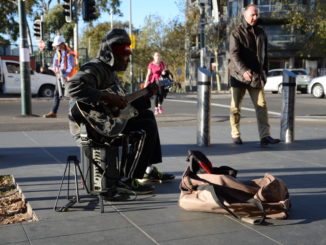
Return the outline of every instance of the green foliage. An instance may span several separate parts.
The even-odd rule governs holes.
[[[96,1],[97,6],[99,14],[100,13],[106,12],[109,13],[112,8],[112,10],[114,15],[118,15],[122,16],[122,14],[120,10],[119,9],[121,1],[119,0],[98,0],[100,1]]]
[[[49,39],[52,39],[53,39],[54,36],[51,38],[50,37],[51,34],[59,34],[64,36],[66,40],[67,44],[68,43],[73,39],[73,30],[74,22],[68,23],[65,20],[64,11],[62,5],[56,5],[55,7],[48,11],[48,12],[45,17],[45,27],[46,33]]]
[[[57,4],[49,11],[49,5],[54,0],[25,0],[25,2],[27,17],[33,20],[37,17],[39,17],[41,13],[45,13],[45,27],[47,39],[50,39],[50,34],[59,33],[65,36],[65,37],[68,42],[72,39],[73,31],[73,23],[66,23],[64,18],[63,9],[61,4]],[[5,35],[9,35],[9,37],[12,41],[16,41],[18,39],[19,31],[19,26],[18,9],[17,0],[0,0],[0,17],[2,21],[2,25],[0,27],[0,43],[10,44]],[[111,8],[113,10],[113,14],[121,15],[119,8],[121,0],[100,0],[96,1],[98,9],[99,15],[104,12],[110,12]]]
[[[81,47],[85,47],[89,49],[89,57],[96,57],[102,40],[106,35],[106,33],[110,31],[111,27],[111,24],[108,22],[104,22],[106,23],[101,23],[94,27],[90,26],[84,31],[83,35],[80,40],[80,45]],[[125,28],[129,25],[126,21],[125,23],[120,22],[116,22],[112,24],[116,28]]]
[[[6,34],[11,38],[9,39],[16,41],[18,38],[19,33],[18,14],[18,8],[17,1],[0,0],[0,17],[2,24],[1,22],[0,29],[0,43],[5,44],[9,44],[9,40],[3,35]],[[36,1],[32,0],[26,0],[25,4],[27,13],[31,13],[32,11],[32,6],[37,5]]]
[[[145,18],[145,23],[138,36],[137,35],[136,48],[133,55],[134,57],[135,70],[141,71],[144,79],[147,72],[147,68],[148,64],[152,61],[152,57],[155,52],[159,52],[162,56],[162,60],[167,64],[169,69],[176,79],[177,70],[179,69],[183,70],[184,68],[185,45],[184,42],[185,33],[185,29],[184,25],[177,20],[172,20],[165,24],[159,16],[151,15]],[[179,77],[178,80],[183,80],[183,77]]]
[[[317,52],[324,55],[326,54],[326,4],[325,0],[317,0],[313,1],[309,4],[303,5],[292,0],[281,0],[276,3],[281,6],[288,6],[288,10],[285,16],[288,22],[283,26],[290,31],[299,32],[303,34],[306,38],[305,43],[301,51],[302,55],[309,55]]]
[[[165,24],[159,16],[151,15],[146,17],[144,27],[136,33],[136,49],[133,50],[133,68],[135,76],[141,77],[145,78],[148,64],[152,61],[152,56],[154,52],[161,52],[163,61],[168,64],[168,67],[175,77],[178,69],[184,70],[184,42],[185,28],[183,24],[176,20],[171,20],[169,23]],[[84,32],[80,40],[80,47],[89,48],[89,57],[94,57],[97,55],[100,44],[106,34],[111,28],[109,21],[104,23],[101,23],[93,27],[89,26]],[[116,22],[112,24],[116,28],[128,28],[128,22],[120,23],[122,22]],[[126,81],[130,81],[128,70],[124,75],[123,80]],[[183,80],[182,76],[178,79]]]

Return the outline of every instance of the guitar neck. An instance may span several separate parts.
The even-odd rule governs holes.
[[[128,102],[129,103],[130,103],[139,98],[143,96],[148,94],[148,92],[149,92],[147,88],[143,88],[143,89],[137,91],[131,94],[127,94],[125,97]]]

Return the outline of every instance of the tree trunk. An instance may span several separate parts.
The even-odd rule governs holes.
[[[216,79],[217,87],[217,91],[221,91],[221,83],[219,73],[219,69],[218,54],[218,49],[215,49],[214,52],[215,56],[215,60],[216,68],[215,66],[216,73],[215,71]]]

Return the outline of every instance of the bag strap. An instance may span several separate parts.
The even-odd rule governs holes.
[[[248,200],[249,201],[246,202],[255,204],[258,209],[262,211],[263,215],[264,216],[260,218],[246,217],[238,216],[225,205],[224,204],[224,198],[220,195],[218,193],[222,188],[221,186],[215,185],[210,184],[208,185],[202,185],[198,186],[197,190],[206,190],[210,192],[211,193],[214,200],[220,207],[226,210],[229,214],[238,219],[242,221],[247,223],[256,225],[261,224],[264,222],[266,217],[265,212],[263,206],[261,202],[253,198]]]

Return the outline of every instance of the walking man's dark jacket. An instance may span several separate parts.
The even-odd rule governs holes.
[[[238,27],[233,30],[230,36],[229,50],[230,52],[230,61],[229,66],[231,79],[230,80],[232,87],[245,87],[260,88],[264,87],[266,82],[267,66],[268,61],[267,58],[267,37],[264,31],[261,27],[257,25],[253,27],[251,26],[243,19],[242,23]],[[252,81],[249,82],[244,80],[243,75],[248,70],[252,73]]]

